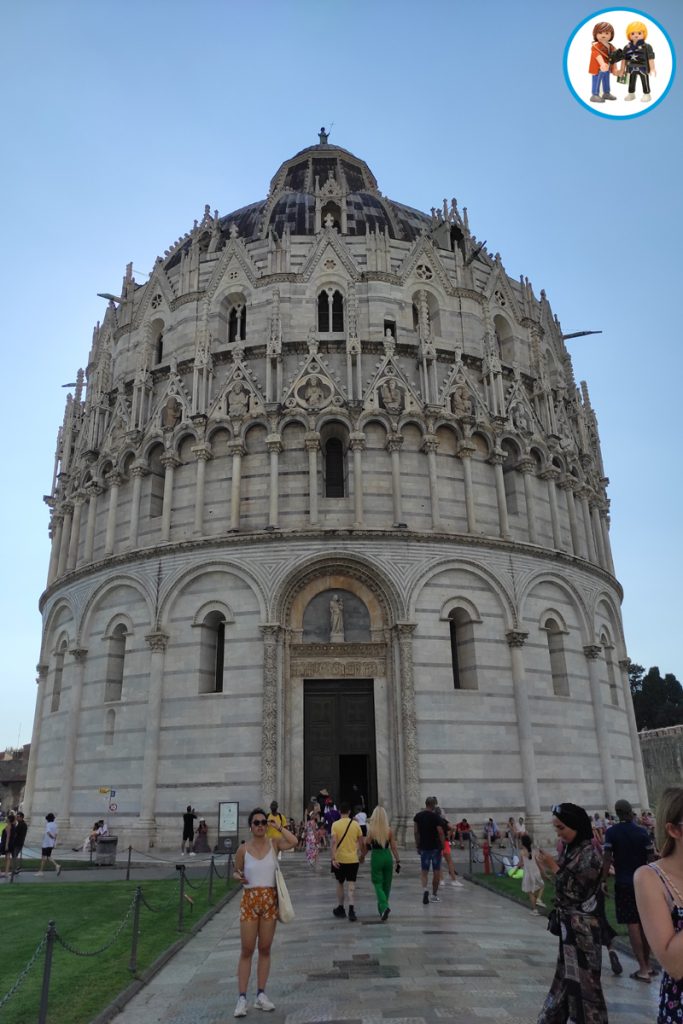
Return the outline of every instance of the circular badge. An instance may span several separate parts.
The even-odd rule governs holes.
[[[646,12],[622,7],[599,10],[590,15],[575,28],[566,45],[563,62],[565,79],[570,90],[579,103],[595,115],[614,119],[629,119],[649,113],[664,100],[673,82],[676,62],[674,48],[666,29]]]

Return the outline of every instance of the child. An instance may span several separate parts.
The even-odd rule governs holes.
[[[520,851],[521,861],[524,871],[524,876],[522,880],[522,891],[528,893],[531,905],[531,914],[538,915],[538,906],[542,907],[546,906],[541,899],[544,887],[544,875],[536,859],[536,855],[532,851],[532,844],[529,836],[526,834],[521,837],[521,847]]]
[[[588,72],[592,75],[592,89],[591,102],[601,103],[607,100],[615,100],[616,98],[610,91],[610,55],[616,50],[611,42],[614,36],[614,28],[609,22],[598,22],[593,27],[593,41]],[[600,86],[602,86],[602,97],[600,93]]]

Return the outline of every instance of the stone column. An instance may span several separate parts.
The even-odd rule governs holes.
[[[67,720],[64,747],[65,754],[61,772],[61,805],[58,819],[60,828],[66,830],[70,828],[70,815],[74,776],[76,748],[78,737],[78,726],[80,715],[83,685],[86,663],[87,649],[79,648],[68,650],[74,661],[71,674],[72,675],[69,711]]]
[[[439,442],[435,434],[429,434],[425,436],[422,446],[423,450],[427,453],[432,523],[432,529],[440,532],[443,528],[440,517],[436,455],[439,446]]]
[[[560,489],[564,491],[566,497],[571,539],[572,553],[577,556],[581,556],[582,551],[576,515],[576,511],[574,497],[574,482],[572,476],[565,476],[559,484]]]
[[[517,467],[523,478],[529,542],[533,544],[538,544],[538,537],[536,527],[536,508],[533,491],[533,486],[532,479],[535,473],[535,465],[532,459],[521,459],[518,464]]]
[[[631,663],[629,658],[621,659],[618,663],[621,674],[624,697],[624,703],[627,713],[629,729],[629,736],[633,755],[635,774],[640,808],[648,808],[650,804],[647,790],[647,786],[643,763],[642,755],[629,680],[628,671]]]
[[[73,505],[70,501],[63,504],[63,513],[64,517],[60,543],[59,556],[57,572],[57,576],[61,577],[66,570],[67,564],[73,514]]]
[[[63,514],[60,512],[54,512],[52,520],[52,527],[53,531],[51,551],[48,573],[48,578],[47,582],[49,586],[58,576],[59,555],[61,548],[61,541],[63,530]]]
[[[606,807],[613,807],[616,800],[614,775],[609,745],[609,738],[599,676],[598,662],[603,648],[599,644],[585,645],[583,651],[587,659],[597,743],[603,780],[605,798],[604,803]]]
[[[35,783],[36,768],[38,761],[39,746],[46,687],[49,665],[45,663],[39,663],[36,667],[38,673],[36,681],[38,687],[31,739],[30,753],[24,792],[24,811],[27,819],[31,817],[31,813]]]
[[[201,536],[203,532],[204,506],[205,500],[205,486],[206,464],[212,457],[211,449],[210,445],[205,442],[192,447],[191,450],[196,458],[196,476],[194,522],[194,526],[193,531],[196,536]]]
[[[147,472],[146,466],[136,463],[131,467],[130,474],[133,483],[131,505],[131,513],[128,545],[131,550],[137,547],[138,540],[141,494],[142,480]]]
[[[144,759],[142,773],[142,783],[139,818],[141,827],[151,830],[155,827],[154,814],[160,741],[161,711],[165,651],[169,638],[163,631],[156,631],[144,637],[151,650],[145,738],[144,739]]]
[[[599,505],[595,502],[591,502],[590,507],[592,528],[597,556],[599,565],[603,568],[607,568],[606,558],[603,543],[602,526],[601,528]]]
[[[403,622],[397,624],[400,668],[400,716],[403,728],[403,778],[404,808],[406,815],[412,815],[412,808],[420,807],[423,802],[420,798],[419,775],[419,765],[413,667],[413,633],[417,625]]]
[[[363,490],[362,467],[362,453],[365,448],[365,435],[361,432],[352,432],[350,435],[350,446],[353,452],[354,480],[354,528],[363,528]]]
[[[119,489],[121,481],[121,476],[117,473],[112,473],[106,478],[109,485],[109,504],[106,527],[105,544],[104,555],[109,556],[114,553],[116,521]]]
[[[526,816],[538,822],[540,811],[532,725],[522,649],[528,637],[528,632],[516,630],[506,631],[506,639],[510,648],[513,685],[518,726],[519,743]]]
[[[86,533],[83,560],[85,564],[89,564],[93,561],[95,530],[96,526],[97,500],[98,495],[102,492],[102,488],[97,484],[93,482],[87,485],[88,503],[88,514],[86,526]]]
[[[506,453],[500,449],[494,449],[489,459],[494,468],[496,494],[499,520],[499,533],[501,538],[505,539],[509,539],[510,535],[508,514],[503,469],[503,463],[506,457]]]
[[[276,434],[271,434],[266,437],[266,445],[270,455],[270,483],[269,506],[269,527],[276,530],[279,526],[279,455],[283,449],[280,435]]]
[[[541,478],[547,481],[554,549],[562,550],[562,542],[557,500],[557,495],[556,482],[560,476],[559,471],[555,468],[548,468],[540,474]]]
[[[403,437],[399,434],[388,434],[386,446],[391,456],[392,482],[393,517],[394,521],[393,524],[396,528],[402,521],[402,500],[401,485],[400,462],[400,450],[403,443]]]
[[[603,549],[605,556],[605,567],[615,576],[614,565],[609,534],[609,515],[606,509],[600,510],[600,522],[602,530]]]
[[[241,441],[228,442],[227,448],[232,457],[231,507],[230,531],[239,531],[240,521],[241,487],[241,477],[242,457],[246,454],[246,450]]]
[[[74,497],[74,509],[67,560],[67,570],[73,570],[76,566],[78,551],[78,547],[80,536],[80,527],[84,497],[81,493]]]
[[[161,525],[161,540],[166,541],[170,540],[171,520],[175,469],[181,462],[174,454],[169,453],[162,455],[160,460],[165,469]]]
[[[461,459],[463,467],[466,510],[468,532],[472,534],[478,533],[476,518],[470,460],[475,451],[475,446],[471,441],[465,440],[459,444],[456,454]]]
[[[263,633],[264,651],[263,698],[262,721],[262,798],[265,804],[269,804],[278,795],[277,763],[278,749],[278,727],[279,723],[278,706],[278,681],[277,660],[278,640],[280,629],[279,624],[265,624],[260,627]]]
[[[317,525],[319,516],[318,509],[318,456],[320,435],[316,432],[310,432],[305,435],[304,441],[306,449],[308,453],[309,473],[309,493],[310,497],[309,516],[310,525]]]
[[[598,561],[593,534],[590,514],[589,499],[590,492],[587,488],[583,488],[577,493],[581,500],[582,506],[584,525],[584,531],[586,539],[586,545],[588,553],[588,560],[594,563]]]

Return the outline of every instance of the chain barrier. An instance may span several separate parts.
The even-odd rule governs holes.
[[[142,904],[152,913],[159,913],[165,910],[177,901],[177,892],[174,890],[172,897],[167,901],[161,904],[156,908],[151,906],[146,899],[142,890],[140,896]]]
[[[187,870],[185,873],[185,882],[188,887],[196,891],[200,890],[204,886],[208,880],[211,872],[211,866],[209,866],[209,870],[204,878],[196,884],[193,884],[189,879],[187,875]]]
[[[112,947],[117,940],[133,911],[137,897],[134,896],[128,909],[111,940],[97,950],[91,951],[86,951],[78,950],[59,935],[59,933],[55,932],[55,939],[66,951],[80,957],[91,957],[99,955]]]
[[[15,994],[43,951],[47,940],[47,935],[44,935],[31,958],[27,963],[8,992],[0,1000],[0,1011],[4,1007],[11,997]]]

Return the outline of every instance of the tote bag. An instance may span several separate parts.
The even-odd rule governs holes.
[[[276,885],[278,900],[278,920],[282,923],[289,923],[295,918],[295,914],[284,877],[279,867],[276,869]]]

